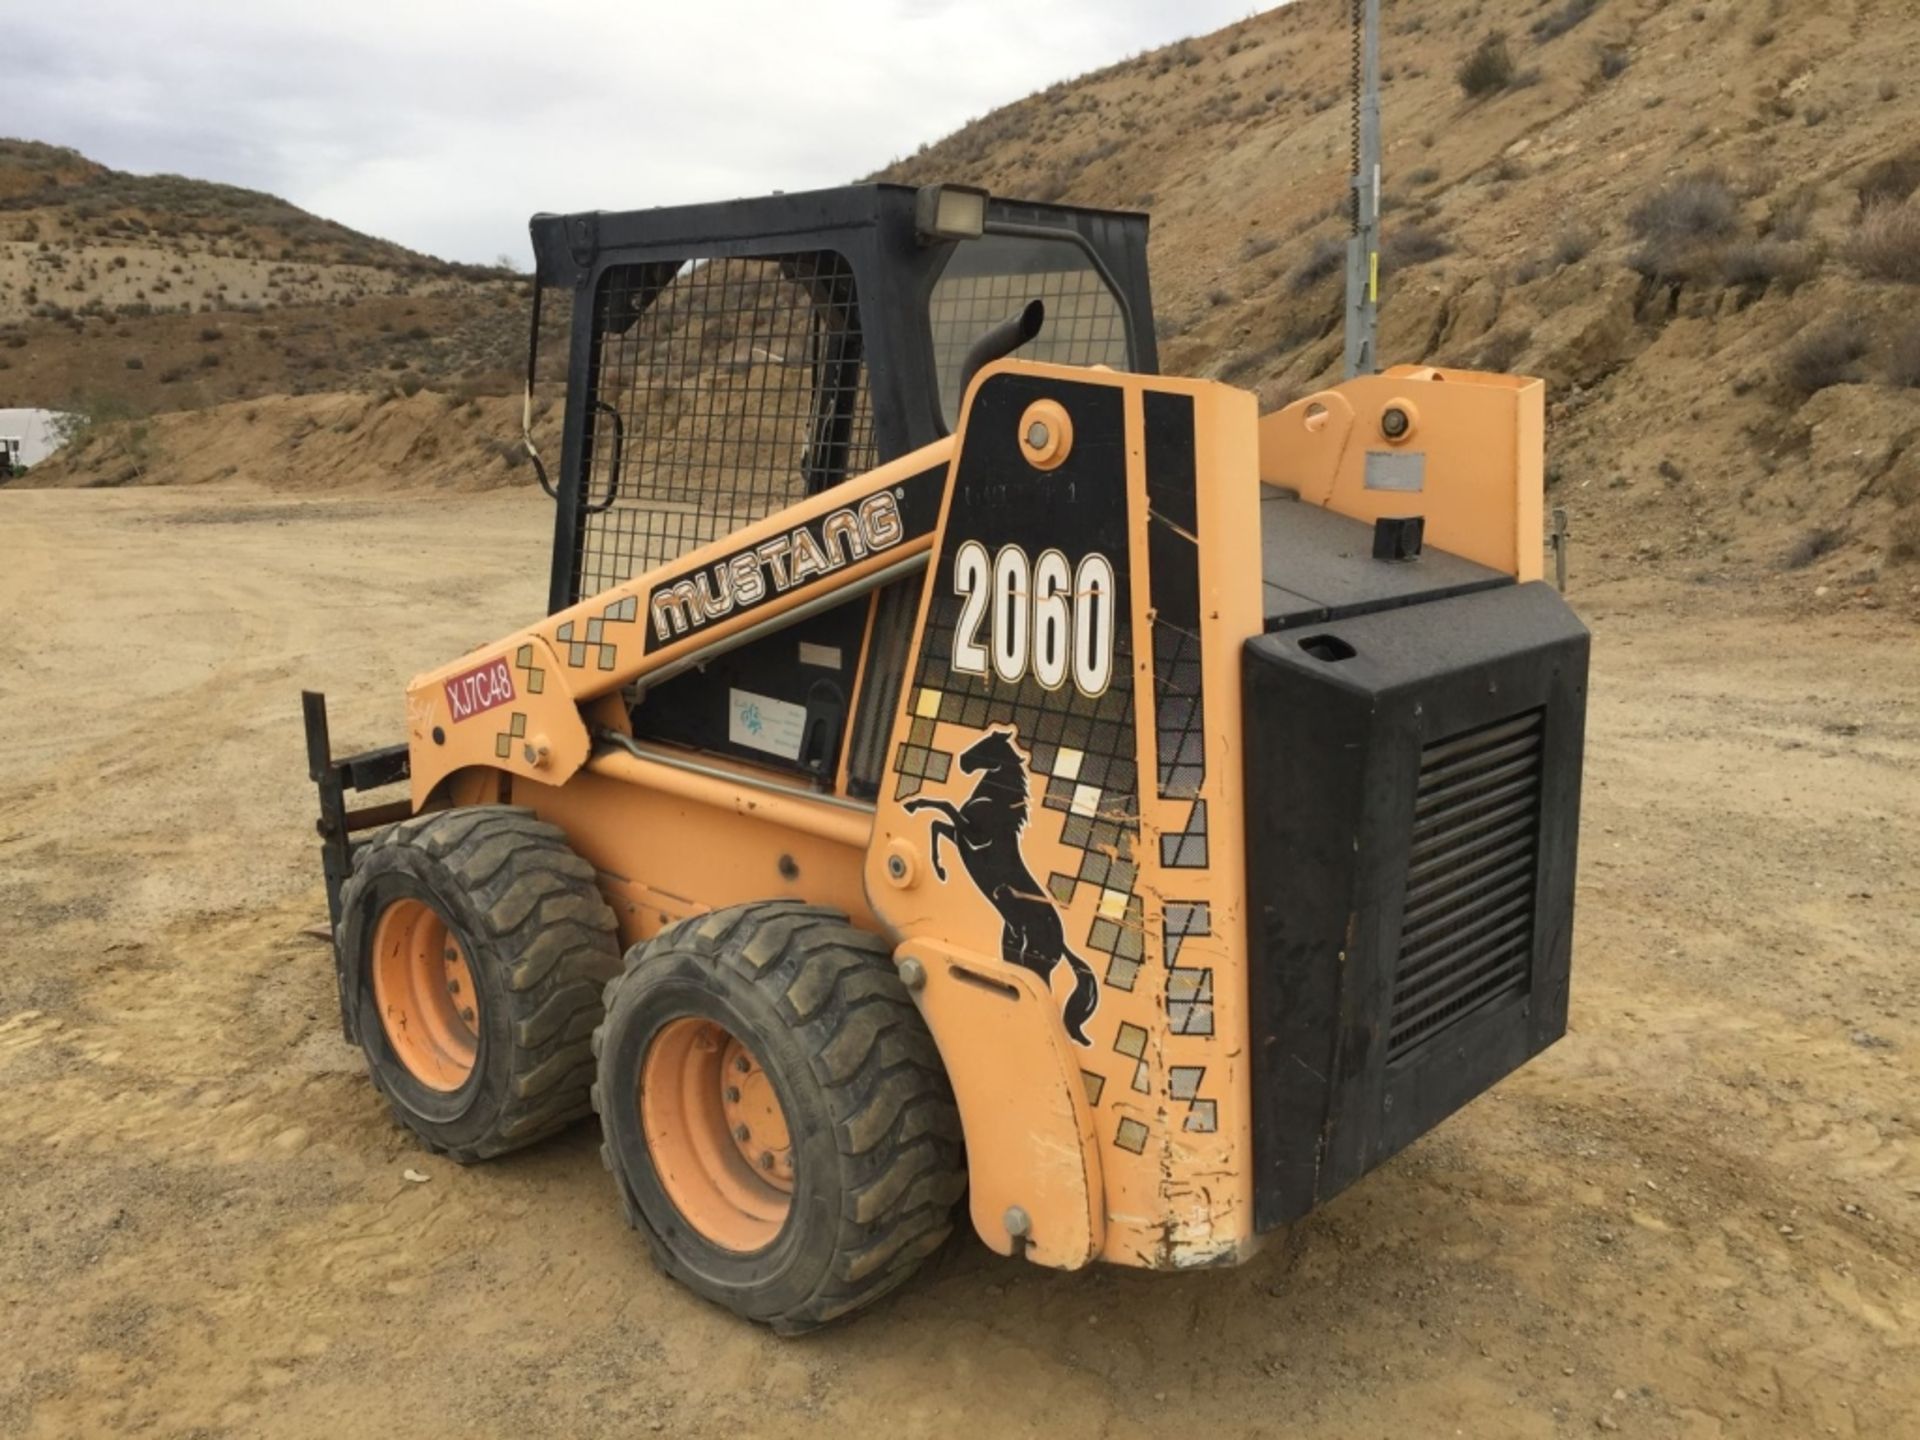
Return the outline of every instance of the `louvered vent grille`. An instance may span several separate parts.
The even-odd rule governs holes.
[[[1396,1059],[1482,1006],[1528,988],[1532,960],[1543,732],[1543,712],[1534,711],[1426,746],[1422,752],[1399,954],[1392,1000],[1388,1060]]]

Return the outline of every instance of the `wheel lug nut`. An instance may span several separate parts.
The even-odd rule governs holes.
[[[724,1096],[725,1100],[731,1103],[740,1101],[741,1093],[738,1087],[730,1085],[724,1088]]]
[[[751,1068],[751,1063],[745,1055],[735,1057],[734,1068],[741,1073],[747,1073]]]
[[[759,1164],[763,1170],[771,1171],[774,1166],[774,1158],[771,1152],[762,1152],[759,1158]]]
[[[743,1144],[750,1139],[750,1130],[748,1126],[742,1124],[734,1127],[733,1134],[735,1139]]]

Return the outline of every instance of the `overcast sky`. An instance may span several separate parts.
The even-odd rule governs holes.
[[[1244,18],[1250,0],[815,0],[811,3],[617,0],[549,4],[474,0],[59,0],[7,7],[0,131],[71,146],[118,169],[175,172],[267,190],[331,219],[451,259],[528,261],[525,219],[536,210],[616,209],[838,184],[865,174],[1003,103],[1133,53]]]

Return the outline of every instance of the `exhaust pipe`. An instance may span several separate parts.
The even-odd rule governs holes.
[[[960,391],[964,394],[977,372],[987,364],[1011,354],[1038,336],[1044,322],[1045,308],[1041,300],[1033,299],[1018,313],[981,335],[968,350],[962,369]]]

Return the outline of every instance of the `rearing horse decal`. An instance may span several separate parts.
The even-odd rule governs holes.
[[[945,817],[931,826],[931,865],[942,882],[948,878],[941,856],[942,841],[952,844],[973,884],[998,912],[1003,922],[1002,957],[1006,963],[1021,965],[1046,983],[1063,960],[1074,976],[1074,989],[1064,1005],[1063,1020],[1068,1035],[1081,1046],[1092,1046],[1084,1027],[1099,1005],[1099,985],[1090,967],[1067,947],[1059,910],[1029,870],[1020,851],[1020,838],[1029,818],[1028,768],[1009,731],[994,729],[959,755],[960,771],[980,776],[970,796],[959,806],[932,798],[914,798],[903,806],[909,815],[930,809]]]

